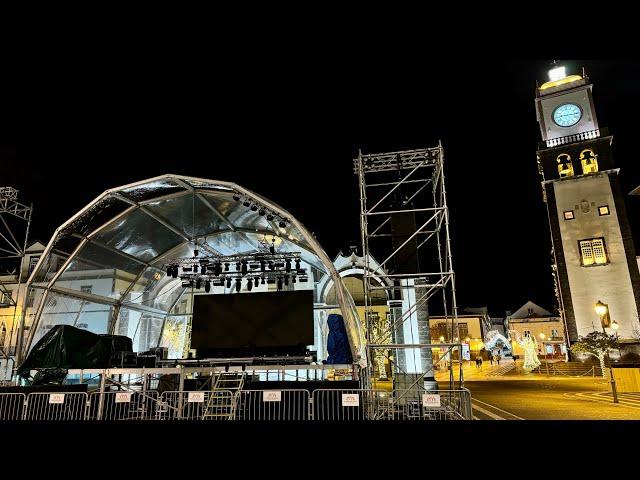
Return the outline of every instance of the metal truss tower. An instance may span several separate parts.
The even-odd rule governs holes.
[[[11,187],[0,187],[0,307],[13,308],[13,318],[9,338],[10,347],[13,340],[13,333],[16,328],[16,318],[22,309],[20,305],[20,299],[21,285],[24,283],[22,261],[25,255],[31,223],[33,205],[26,206],[18,201],[18,190]],[[0,359],[9,359],[12,350],[4,351],[4,338],[0,343]],[[13,278],[10,283],[15,285],[14,289],[9,289],[2,276]]]
[[[366,263],[364,281],[368,352],[370,365],[375,366],[383,356],[390,359],[397,380],[404,379],[393,388],[428,388],[423,382],[434,377],[434,364],[448,366],[450,384],[454,384],[453,352],[462,353],[458,331],[456,293],[449,234],[449,216],[446,198],[443,149],[441,143],[438,147],[377,154],[360,154],[354,160],[354,170],[359,180],[361,213],[360,217],[363,253]],[[381,325],[372,308],[372,294],[378,290],[386,290],[390,312],[389,319]],[[430,339],[429,315],[437,315],[446,319],[448,337],[436,343]],[[380,268],[369,265],[372,254],[379,262]],[[438,360],[433,358],[432,351],[441,352]],[[463,383],[461,367],[458,380]],[[397,235],[400,220],[402,233]],[[369,374],[376,374],[374,367]]]

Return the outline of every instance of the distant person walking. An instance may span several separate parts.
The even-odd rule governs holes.
[[[500,365],[500,361],[501,357],[499,353],[496,356],[496,361],[498,365]]]
[[[495,354],[492,352],[491,351],[490,357],[490,361],[492,366],[493,366],[494,358],[495,358]]]
[[[483,360],[481,356],[477,356],[476,359],[476,367],[480,369],[482,368],[482,366]]]

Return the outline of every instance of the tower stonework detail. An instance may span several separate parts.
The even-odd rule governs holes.
[[[611,150],[613,138],[605,128],[599,128],[589,78],[576,75],[557,75],[559,68],[550,72],[551,80],[536,90],[536,110],[542,138],[537,153],[539,170],[542,177],[543,198],[546,204],[553,247],[553,270],[567,337],[571,343],[593,331],[602,331],[601,321],[594,309],[596,302],[601,301],[608,305],[611,320],[616,322],[618,330],[607,327],[607,333],[617,333],[623,342],[638,343],[635,338],[640,330],[639,311],[640,276],[619,179],[619,171],[614,164]]]

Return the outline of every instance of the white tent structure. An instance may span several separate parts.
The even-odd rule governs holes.
[[[236,255],[255,252],[259,243],[267,237],[278,245],[278,251],[301,252],[302,262],[311,273],[308,284],[296,283],[296,289],[316,289],[314,280],[328,274],[336,287],[336,296],[348,333],[354,360],[362,366],[366,365],[365,340],[354,302],[331,261],[311,233],[285,209],[265,198],[234,183],[168,174],[105,191],[56,230],[38,264],[28,281],[29,294],[24,306],[18,349],[18,362],[53,325],[73,325],[93,332],[126,335],[133,339],[134,349],[140,351],[157,346],[168,346],[174,357],[184,356],[188,348],[194,289],[183,287],[181,279],[167,276],[163,268],[168,259],[192,256],[196,247],[213,255]]]

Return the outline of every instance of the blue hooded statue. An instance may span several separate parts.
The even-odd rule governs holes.
[[[342,315],[338,314],[330,314],[327,319],[327,325],[329,330],[327,344],[328,357],[325,363],[328,364],[351,364],[353,361],[349,341],[343,319]]]

